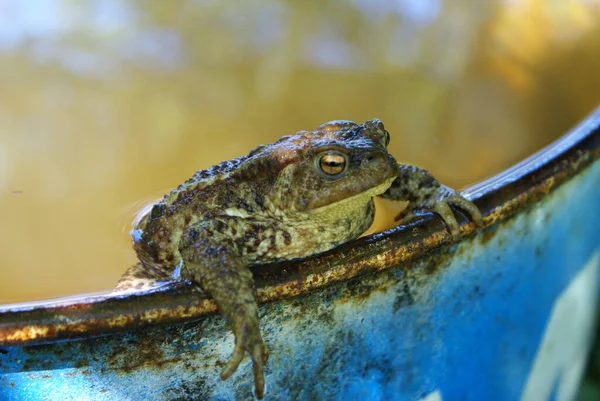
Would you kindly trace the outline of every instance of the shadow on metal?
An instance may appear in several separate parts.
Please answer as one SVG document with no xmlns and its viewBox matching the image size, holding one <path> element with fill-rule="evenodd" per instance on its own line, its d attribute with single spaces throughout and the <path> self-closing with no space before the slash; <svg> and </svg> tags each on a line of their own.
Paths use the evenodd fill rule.
<svg viewBox="0 0 600 401">
<path fill-rule="evenodd" d="M 255 267 L 254 272 L 258 287 L 262 328 L 272 356 L 267 365 L 267 399 L 349 399 L 500 400 L 567 398 L 575 394 L 588 351 L 597 294 L 600 234 L 600 108 L 573 131 L 518 165 L 465 191 L 484 213 L 485 226 L 477 229 L 462 218 L 464 238 L 453 244 L 441 220 L 432 213 L 411 224 L 359 239 L 313 258 Z M 221 382 L 218 376 L 233 347 L 233 337 L 214 312 L 216 304 L 186 283 L 170 283 L 148 291 L 118 295 L 105 293 L 32 303 L 0 306 L 0 400 L 77 399 L 248 399 L 252 393 L 252 374 L 249 359 L 229 381 Z"/>
</svg>

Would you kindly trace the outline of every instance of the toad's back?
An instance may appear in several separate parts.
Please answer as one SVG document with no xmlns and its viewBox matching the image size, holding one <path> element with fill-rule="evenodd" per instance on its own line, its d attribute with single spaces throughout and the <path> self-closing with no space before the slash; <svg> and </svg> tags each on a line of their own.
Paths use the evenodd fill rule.
<svg viewBox="0 0 600 401">
<path fill-rule="evenodd" d="M 304 256 L 322 251 L 355 237 L 367 229 L 373 217 L 372 195 L 385 191 L 395 176 L 396 162 L 385 150 L 387 134 L 380 124 L 360 125 L 343 121 L 326 124 L 312 132 L 304 131 L 292 136 L 287 136 L 272 144 L 258 147 L 247 155 L 197 172 L 194 176 L 167 195 L 145 215 L 133 231 L 134 247 L 141 262 L 145 265 L 170 271 L 181 261 L 179 249 L 194 239 L 194 231 L 189 228 L 201 225 L 210 234 L 215 234 L 231 242 L 248 263 L 261 262 Z M 315 162 L 315 157 L 324 152 L 332 155 L 347 154 L 342 173 L 332 176 L 322 172 Z M 314 211 L 328 206 L 330 210 L 326 213 Z M 373 167 L 376 163 L 382 168 L 378 171 Z"/>
</svg>

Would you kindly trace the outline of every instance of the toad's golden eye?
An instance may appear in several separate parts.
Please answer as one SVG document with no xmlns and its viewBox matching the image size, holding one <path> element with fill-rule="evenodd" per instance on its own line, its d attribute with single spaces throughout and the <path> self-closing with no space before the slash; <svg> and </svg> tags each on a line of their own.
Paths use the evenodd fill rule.
<svg viewBox="0 0 600 401">
<path fill-rule="evenodd" d="M 320 157 L 319 162 L 319 167 L 321 171 L 330 176 L 340 175 L 345 169 L 346 165 L 346 158 L 343 154 L 337 153 L 328 153 Z"/>
</svg>

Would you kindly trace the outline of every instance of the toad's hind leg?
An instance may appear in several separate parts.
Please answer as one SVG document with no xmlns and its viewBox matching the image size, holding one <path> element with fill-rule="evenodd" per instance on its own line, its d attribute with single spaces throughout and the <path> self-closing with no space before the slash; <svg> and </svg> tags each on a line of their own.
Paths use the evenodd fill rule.
<svg viewBox="0 0 600 401">
<path fill-rule="evenodd" d="M 183 261 L 183 266 L 181 272 L 182 278 L 191 280 L 196 283 L 214 299 L 220 310 L 232 327 L 235 337 L 235 345 L 233 355 L 221 373 L 222 379 L 226 379 L 234 373 L 247 351 L 252 359 L 255 381 L 256 396 L 261 399 L 264 395 L 264 377 L 263 368 L 268 356 L 268 351 L 263 342 L 259 327 L 258 309 L 255 297 L 255 288 L 252 274 L 242 259 L 237 253 L 233 244 L 229 238 L 219 236 L 216 230 L 210 230 L 202 226 L 197 226 L 190 229 L 184 237 L 180 251 Z"/>
<path fill-rule="evenodd" d="M 146 290 L 155 287 L 162 282 L 172 281 L 172 279 L 165 270 L 144 265 L 140 262 L 127 269 L 118 282 L 113 292 L 120 292 L 136 290 Z"/>
<path fill-rule="evenodd" d="M 441 184 L 427 171 L 410 165 L 400 165 L 398 175 L 388 190 L 381 196 L 387 199 L 409 201 L 405 212 L 401 216 L 401 220 L 407 221 L 422 212 L 432 211 L 438 214 L 444 221 L 453 237 L 459 236 L 460 232 L 457 220 L 450 206 L 454 206 L 466 212 L 477 225 L 482 225 L 482 217 L 478 207 L 455 191 Z"/>
</svg>

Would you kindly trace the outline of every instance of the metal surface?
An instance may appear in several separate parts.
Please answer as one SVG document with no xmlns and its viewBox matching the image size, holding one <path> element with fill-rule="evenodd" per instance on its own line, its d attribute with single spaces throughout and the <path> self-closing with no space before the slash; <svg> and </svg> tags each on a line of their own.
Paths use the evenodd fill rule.
<svg viewBox="0 0 600 401">
<path fill-rule="evenodd" d="M 467 191 L 484 213 L 486 227 L 453 245 L 440 220 L 432 214 L 412 224 L 352 242 L 316 258 L 255 269 L 259 298 L 264 304 L 260 310 L 263 333 L 272 355 L 266 367 L 267 399 L 391 399 L 464 400 L 570 399 L 575 392 L 588 347 L 597 292 L 600 245 L 600 111 L 596 112 L 574 131 L 519 165 Z M 252 373 L 249 359 L 229 381 L 221 382 L 217 375 L 233 349 L 233 337 L 214 312 L 214 303 L 184 283 L 166 285 L 149 292 L 122 296 L 106 294 L 26 305 L 0 307 L 0 400 L 58 399 L 246 399 L 252 396 Z M 465 234 L 474 231 L 473 225 L 465 225 Z"/>
</svg>

